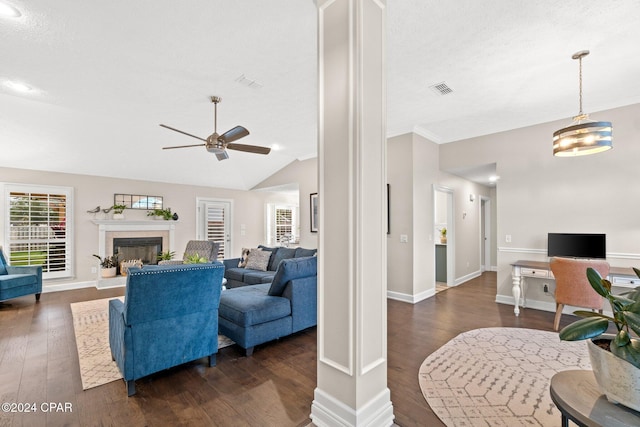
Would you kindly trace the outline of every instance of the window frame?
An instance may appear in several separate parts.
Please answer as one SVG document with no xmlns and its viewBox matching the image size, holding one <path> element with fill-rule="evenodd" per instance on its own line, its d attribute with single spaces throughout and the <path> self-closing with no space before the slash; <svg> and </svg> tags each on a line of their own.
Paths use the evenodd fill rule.
<svg viewBox="0 0 640 427">
<path fill-rule="evenodd" d="M 3 183 L 3 193 L 2 202 L 0 208 L 3 213 L 5 218 L 4 223 L 3 248 L 8 261 L 11 259 L 11 245 L 17 241 L 11 239 L 11 202 L 10 198 L 12 193 L 40 194 L 53 195 L 65 195 L 65 215 L 64 220 L 65 224 L 64 249 L 64 270 L 54 271 L 43 271 L 43 279 L 62 279 L 73 278 L 75 273 L 75 261 L 73 257 L 74 251 L 74 188 L 66 186 L 53 186 L 33 184 L 7 183 Z M 55 241 L 46 239 L 46 244 Z"/>
</svg>

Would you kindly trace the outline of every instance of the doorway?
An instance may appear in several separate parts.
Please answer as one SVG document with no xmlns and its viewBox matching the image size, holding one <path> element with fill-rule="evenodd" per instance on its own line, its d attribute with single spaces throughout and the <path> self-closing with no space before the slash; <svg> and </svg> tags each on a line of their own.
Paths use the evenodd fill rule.
<svg viewBox="0 0 640 427">
<path fill-rule="evenodd" d="M 481 195 L 480 214 L 480 227 L 481 231 L 480 240 L 480 252 L 481 256 L 480 263 L 482 272 L 492 270 L 491 263 L 492 263 L 491 250 L 491 199 Z"/>
<path fill-rule="evenodd" d="M 232 228 L 231 223 L 233 201 L 227 200 L 198 198 L 196 201 L 197 205 L 197 239 L 218 242 L 219 246 L 218 259 L 222 259 L 229 258 L 232 253 L 232 237 L 231 232 Z"/>
<path fill-rule="evenodd" d="M 435 251 L 434 267 L 436 286 L 455 286 L 455 249 L 454 204 L 454 192 L 452 188 L 437 185 L 433 185 L 434 222 L 433 226 Z"/>
</svg>

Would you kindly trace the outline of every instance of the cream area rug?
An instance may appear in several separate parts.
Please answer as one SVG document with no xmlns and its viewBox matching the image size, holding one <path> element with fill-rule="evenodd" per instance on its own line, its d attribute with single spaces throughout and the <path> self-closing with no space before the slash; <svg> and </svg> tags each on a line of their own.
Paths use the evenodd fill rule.
<svg viewBox="0 0 640 427">
<path fill-rule="evenodd" d="M 434 412 L 448 427 L 459 426 L 509 426 L 552 426 L 560 424 L 561 415 L 551 400 L 549 393 L 550 378 L 557 372 L 573 369 L 591 369 L 586 343 L 560 341 L 558 333 L 519 328 L 484 328 L 462 333 L 426 358 L 420 367 L 418 379 L 423 395 Z"/>
<path fill-rule="evenodd" d="M 123 378 L 116 364 L 112 359 L 109 343 L 109 315 L 108 310 L 109 302 L 113 297 L 91 301 L 72 303 L 71 307 L 83 389 L 85 390 Z M 218 335 L 218 347 L 222 348 L 232 345 L 233 341 L 222 335 Z"/>
</svg>

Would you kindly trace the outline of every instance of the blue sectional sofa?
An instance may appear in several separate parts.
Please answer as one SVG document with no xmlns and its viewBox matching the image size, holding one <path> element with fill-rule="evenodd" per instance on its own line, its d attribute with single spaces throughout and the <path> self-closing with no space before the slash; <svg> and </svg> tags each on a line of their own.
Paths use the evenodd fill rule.
<svg viewBox="0 0 640 427">
<path fill-rule="evenodd" d="M 312 256 L 286 259 L 279 261 L 278 267 L 271 283 L 248 285 L 225 290 L 220 297 L 219 316 L 219 331 L 246 350 L 246 355 L 250 357 L 255 346 L 317 325 L 317 258 Z"/>
<path fill-rule="evenodd" d="M 317 249 L 307 249 L 299 247 L 295 248 L 279 247 L 267 247 L 261 245 L 257 247 L 262 250 L 271 252 L 268 266 L 266 271 L 248 269 L 242 267 L 238 267 L 241 259 L 239 258 L 226 259 L 223 261 L 225 266 L 225 277 L 227 280 L 226 286 L 228 289 L 243 286 L 265 283 L 271 283 L 276 273 L 280 261 L 287 259 L 315 256 Z"/>
<path fill-rule="evenodd" d="M 2 248 L 0 246 L 0 301 L 2 301 L 27 295 L 35 294 L 35 300 L 39 302 L 42 289 L 42 266 L 11 266 L 7 264 Z"/>
<path fill-rule="evenodd" d="M 128 269 L 124 303 L 118 299 L 109 301 L 109 341 L 112 355 L 127 385 L 127 392 L 129 396 L 135 393 L 135 380 L 165 369 L 208 356 L 210 366 L 214 366 L 218 349 L 218 312 L 224 267 L 221 262 L 205 264 L 132 267 Z"/>
</svg>

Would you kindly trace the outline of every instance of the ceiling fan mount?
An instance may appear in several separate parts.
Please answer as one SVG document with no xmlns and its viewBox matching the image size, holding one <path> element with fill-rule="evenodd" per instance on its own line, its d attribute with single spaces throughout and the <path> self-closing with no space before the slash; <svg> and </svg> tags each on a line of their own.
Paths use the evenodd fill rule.
<svg viewBox="0 0 640 427">
<path fill-rule="evenodd" d="M 217 106 L 221 101 L 221 97 L 217 96 L 210 96 L 211 101 L 214 105 L 214 132 L 205 139 L 160 123 L 160 126 L 205 142 L 202 144 L 198 144 L 177 146 L 163 147 L 163 149 L 171 149 L 204 146 L 208 152 L 214 153 L 219 160 L 224 160 L 228 158 L 227 149 L 247 152 L 259 154 L 269 154 L 271 148 L 242 144 L 236 144 L 232 142 L 249 135 L 249 131 L 245 128 L 241 126 L 237 126 L 220 135 L 217 132 Z"/>
</svg>

